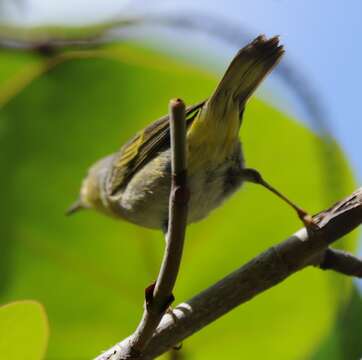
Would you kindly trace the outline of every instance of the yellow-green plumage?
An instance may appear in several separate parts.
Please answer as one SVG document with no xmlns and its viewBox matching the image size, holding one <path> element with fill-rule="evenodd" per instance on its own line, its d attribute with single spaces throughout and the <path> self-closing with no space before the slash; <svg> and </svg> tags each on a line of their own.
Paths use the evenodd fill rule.
<svg viewBox="0 0 362 360">
<path fill-rule="evenodd" d="M 207 100 L 188 108 L 186 112 L 187 130 L 187 160 L 190 195 L 188 222 L 198 221 L 206 216 L 213 209 L 217 207 L 242 184 L 244 161 L 238 134 L 246 102 L 263 79 L 278 62 L 283 53 L 282 46 L 279 46 L 277 37 L 268 40 L 261 35 L 237 53 L 211 97 Z M 94 208 L 114 216 L 119 217 L 142 226 L 153 228 L 162 228 L 167 224 L 168 204 L 171 180 L 170 175 L 170 141 L 168 116 L 165 116 L 147 127 L 122 147 L 120 151 L 101 160 L 92 167 L 82 185 L 80 203 L 82 207 Z"/>
</svg>

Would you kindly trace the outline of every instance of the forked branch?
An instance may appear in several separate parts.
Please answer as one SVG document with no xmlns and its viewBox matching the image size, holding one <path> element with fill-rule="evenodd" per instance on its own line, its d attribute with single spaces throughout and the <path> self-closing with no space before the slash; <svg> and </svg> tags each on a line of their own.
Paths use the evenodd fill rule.
<svg viewBox="0 0 362 360">
<path fill-rule="evenodd" d="M 158 325 L 174 299 L 172 292 L 176 281 L 181 261 L 186 227 L 188 201 L 189 197 L 187 185 L 186 156 L 186 133 L 185 106 L 181 99 L 170 100 L 169 110 L 170 119 L 171 161 L 172 182 L 171 187 L 169 209 L 168 224 L 165 224 L 167 228 L 165 251 L 157 281 L 146 289 L 144 311 L 142 318 L 136 330 L 127 340 L 127 346 L 121 351 L 104 356 L 103 359 L 136 359 L 142 357 L 146 348 Z"/>
</svg>

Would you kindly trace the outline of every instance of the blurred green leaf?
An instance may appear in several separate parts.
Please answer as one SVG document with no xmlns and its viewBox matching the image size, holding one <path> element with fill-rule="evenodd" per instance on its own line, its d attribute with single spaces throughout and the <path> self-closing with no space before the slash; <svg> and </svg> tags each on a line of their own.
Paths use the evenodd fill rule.
<svg viewBox="0 0 362 360">
<path fill-rule="evenodd" d="M 0 180 L 3 189 L 6 214 L 0 218 L 1 226 L 6 233 L 0 260 L 7 258 L 1 302 L 23 297 L 36 297 L 46 305 L 52 332 L 48 352 L 49 358 L 66 359 L 89 359 L 133 331 L 142 313 L 143 290 L 156 276 L 164 242 L 161 233 L 143 229 L 89 211 L 69 219 L 63 216 L 64 211 L 75 198 L 87 167 L 98 158 L 115 151 L 139 129 L 166 112 L 169 98 L 180 97 L 191 104 L 208 96 L 217 82 L 216 77 L 148 50 L 127 43 L 85 53 L 83 57 L 65 61 L 38 77 L 5 104 L 0 117 L 4 129 L 0 142 L 1 166 L 7 176 Z M 231 313 L 186 341 L 183 348 L 189 359 L 207 359 L 248 357 L 257 359 L 269 354 L 278 359 L 299 359 L 310 352 L 328 333 L 339 307 L 349 298 L 350 280 L 312 269 L 307 269 Z M 263 250 L 286 237 L 301 225 L 295 214 L 275 197 L 255 185 L 248 184 L 206 220 L 188 228 L 184 260 L 175 293 L 177 301 L 182 301 L 194 295 Z M 319 155 L 326 145 L 308 129 L 264 102 L 254 99 L 248 104 L 241 133 L 248 166 L 257 167 L 269 181 L 310 212 L 315 212 L 330 204 L 325 195 L 336 200 L 343 194 L 348 194 L 354 186 L 350 169 L 338 146 L 333 147 L 337 159 L 335 172 L 343 175 L 338 188 L 329 188 L 325 176 L 334 177 L 333 173 L 325 174 Z M 350 248 L 353 241 L 351 235 L 345 245 Z"/>
<path fill-rule="evenodd" d="M 9 101 L 25 88 L 33 79 L 40 75 L 45 68 L 46 63 L 44 61 L 39 55 L 29 52 L 13 52 L 9 50 L 0 50 L 0 108 L 4 106 Z"/>
<path fill-rule="evenodd" d="M 341 308 L 337 317 L 335 324 L 330 333 L 322 342 L 320 347 L 311 358 L 311 360 L 357 360 L 362 358 L 362 344 L 361 340 L 362 328 L 362 298 L 355 286 L 354 287 L 350 298 L 346 306 Z"/>
<path fill-rule="evenodd" d="M 2 359 L 23 360 L 39 360 L 43 359 L 47 347 L 48 335 L 48 324 L 46 314 L 42 305 L 35 301 L 28 300 L 26 301 L 19 301 L 8 304 L 4 306 L 0 307 L 0 353 Z"/>
<path fill-rule="evenodd" d="M 36 60 L 40 58 L 32 53 L 20 53 L 2 49 L 0 52 L 1 65 L 0 70 L 0 86 L 4 85 L 3 83 L 10 79 L 19 72 L 23 69 L 27 67 Z"/>
</svg>

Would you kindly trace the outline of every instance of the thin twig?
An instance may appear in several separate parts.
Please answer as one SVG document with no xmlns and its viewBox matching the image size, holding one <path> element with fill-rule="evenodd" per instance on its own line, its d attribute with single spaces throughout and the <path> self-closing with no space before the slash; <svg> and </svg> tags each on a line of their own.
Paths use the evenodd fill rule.
<svg viewBox="0 0 362 360">
<path fill-rule="evenodd" d="M 314 258 L 327 249 L 329 245 L 353 230 L 362 223 L 362 187 L 350 196 L 314 217 L 314 221 L 318 224 L 318 229 L 309 232 L 304 228 L 298 231 L 288 239 L 269 249 L 204 291 L 185 303 L 179 305 L 173 311 L 173 316 L 165 316 L 162 320 L 148 345 L 137 359 L 147 360 L 152 359 L 162 354 L 191 335 L 217 319 L 237 306 L 250 300 L 259 294 L 276 285 L 294 273 L 312 264 Z M 121 355 L 126 353 L 129 345 L 126 339 L 102 355 L 95 360 L 114 359 L 127 359 Z M 110 356 L 115 353 L 117 357 Z"/>
<path fill-rule="evenodd" d="M 177 278 L 182 256 L 187 216 L 187 207 L 189 196 L 187 185 L 186 162 L 186 137 L 185 106 L 181 99 L 170 100 L 169 111 L 170 117 L 171 157 L 172 180 L 170 197 L 169 210 L 168 230 L 166 236 L 166 245 L 163 259 L 159 274 L 156 282 L 146 289 L 146 297 L 144 313 L 140 322 L 136 330 L 132 336 L 128 338 L 128 345 L 126 353 L 121 354 L 114 359 L 128 359 L 140 357 L 147 345 L 165 313 L 174 299 L 172 292 Z"/>
</svg>

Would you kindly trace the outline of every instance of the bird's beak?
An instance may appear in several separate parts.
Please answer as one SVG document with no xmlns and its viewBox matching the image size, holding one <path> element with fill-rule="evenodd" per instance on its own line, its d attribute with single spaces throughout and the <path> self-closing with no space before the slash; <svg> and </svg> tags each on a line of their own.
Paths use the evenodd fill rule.
<svg viewBox="0 0 362 360">
<path fill-rule="evenodd" d="M 79 211 L 80 210 L 85 209 L 85 208 L 80 199 L 79 199 L 69 207 L 65 213 L 67 216 L 71 215 Z"/>
</svg>

